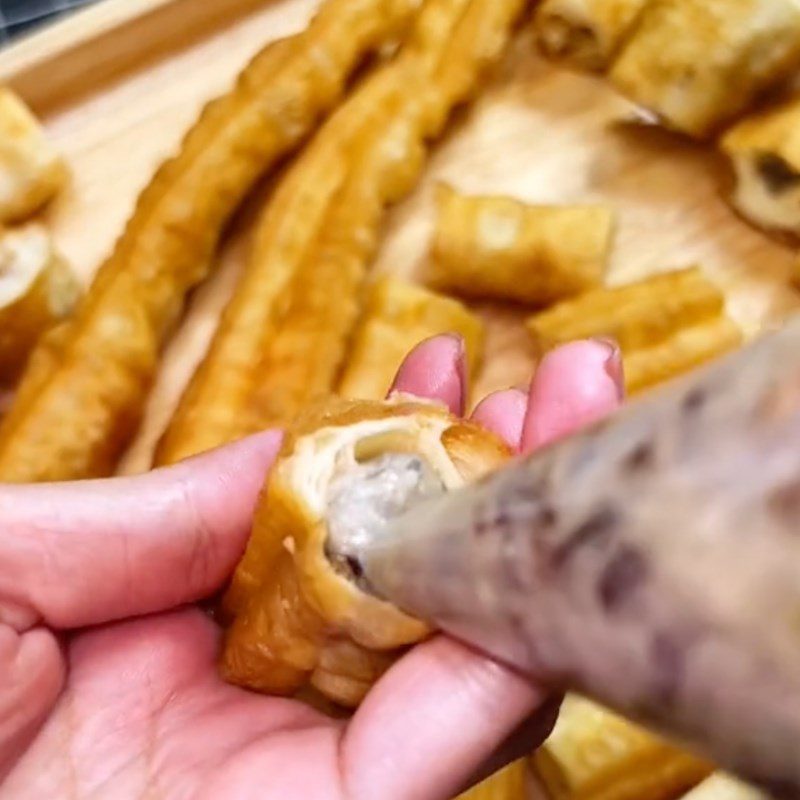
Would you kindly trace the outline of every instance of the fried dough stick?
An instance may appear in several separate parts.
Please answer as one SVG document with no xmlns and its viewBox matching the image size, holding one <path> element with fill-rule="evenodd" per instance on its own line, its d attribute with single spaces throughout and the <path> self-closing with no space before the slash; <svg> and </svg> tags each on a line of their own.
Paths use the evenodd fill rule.
<svg viewBox="0 0 800 800">
<path fill-rule="evenodd" d="M 564 702 L 555 728 L 550 737 L 534 756 L 535 766 L 552 800 L 670 800 L 693 787 L 708 776 L 713 768 L 710 764 L 687 754 L 651 734 L 587 700 L 571 695 Z"/>
<path fill-rule="evenodd" d="M 540 49 L 549 57 L 560 60 L 580 68 L 595 71 L 602 71 L 606 69 L 635 22 L 637 17 L 649 0 L 544 0 L 537 10 L 534 22 L 534 29 Z"/>
<path fill-rule="evenodd" d="M 378 400 L 384 397 L 398 368 L 409 351 L 420 342 L 437 334 L 448 333 L 459 333 L 465 341 L 469 373 L 474 375 L 482 358 L 485 332 L 482 321 L 458 301 L 416 285 L 390 278 L 383 278 L 371 290 L 363 318 L 354 337 L 346 367 L 338 387 L 338 394 L 345 398 Z"/>
<path fill-rule="evenodd" d="M 412 87 L 413 97 L 399 98 L 383 123 L 368 131 L 355 145 L 358 153 L 349 175 L 331 208 L 313 249 L 294 279 L 289 309 L 267 347 L 256 373 L 255 391 L 251 398 L 253 429 L 288 423 L 309 403 L 322 399 L 333 391 L 340 366 L 344 358 L 348 337 L 359 316 L 361 304 L 361 288 L 369 262 L 376 249 L 384 209 L 389 197 L 408 190 L 422 166 L 422 144 L 416 133 L 423 114 L 422 83 L 409 78 L 404 85 Z"/>
<path fill-rule="evenodd" d="M 515 0 L 472 0 L 444 46 L 438 67 L 431 75 L 425 74 L 383 132 L 372 131 L 373 139 L 360 147 L 358 160 L 332 208 L 312 254 L 297 275 L 290 308 L 257 371 L 258 381 L 254 401 L 256 428 L 290 421 L 307 403 L 333 392 L 362 303 L 362 286 L 370 260 L 375 252 L 386 207 L 407 193 L 415 183 L 424 163 L 426 142 L 439 135 L 452 109 L 472 96 L 487 62 L 495 60 L 504 49 L 523 4 Z"/>
<path fill-rule="evenodd" d="M 659 117 L 667 126 L 698 138 L 705 138 L 746 110 L 762 92 L 787 80 L 800 64 L 800 6 L 793 0 L 650 0 L 609 72 L 612 83 L 625 95 Z"/>
<path fill-rule="evenodd" d="M 231 441 L 252 427 L 248 414 L 255 381 L 254 367 L 267 348 L 278 318 L 286 310 L 288 289 L 300 264 L 309 253 L 330 206 L 347 173 L 352 145 L 359 133 L 376 125 L 385 114 L 387 104 L 404 90 L 400 73 L 394 65 L 383 68 L 352 94 L 323 127 L 277 188 L 257 228 L 252 252 L 245 270 L 223 315 L 208 352 L 193 376 L 158 446 L 155 458 L 156 464 L 168 464 Z"/>
<path fill-rule="evenodd" d="M 207 276 L 220 231 L 253 183 L 290 150 L 294 149 L 341 94 L 345 81 L 366 53 L 390 41 L 408 20 L 417 0 L 328 0 L 302 34 L 269 46 L 246 68 L 231 93 L 210 104 L 187 136 L 178 155 L 162 167 L 142 195 L 131 220 L 72 321 L 42 358 L 32 358 L 23 391 L 0 429 L 0 479 L 8 481 L 44 481 L 108 475 L 139 423 L 148 388 L 155 374 L 162 345 L 179 314 L 186 293 Z"/>
<path fill-rule="evenodd" d="M 400 56 L 354 95 L 318 135 L 309 152 L 298 161 L 268 209 L 252 257 L 205 360 L 191 382 L 159 448 L 156 463 L 171 463 L 246 434 L 259 427 L 289 419 L 312 397 L 332 392 L 349 334 L 359 313 L 361 282 L 374 249 L 386 204 L 401 197 L 413 184 L 422 166 L 425 139 L 439 134 L 451 109 L 471 95 L 484 68 L 503 48 L 522 2 L 507 0 L 494 4 L 472 0 L 429 0 Z M 319 175 L 323 190 L 309 213 L 297 213 L 308 186 L 315 183 Z M 338 162 L 335 176 L 328 172 L 325 150 L 350 154 Z M 367 124 L 362 124 L 366 111 L 375 106 Z M 287 256 L 285 242 L 296 242 Z"/>
<path fill-rule="evenodd" d="M 736 180 L 734 191 L 730 199 L 733 206 L 740 214 L 758 226 L 767 230 L 788 233 L 796 237 L 800 236 L 800 96 L 789 101 L 747 118 L 730 129 L 721 140 L 720 149 L 729 158 Z"/>
<path fill-rule="evenodd" d="M 10 384 L 17 378 L 34 346 L 42 334 L 68 316 L 80 296 L 80 286 L 70 267 L 55 249 L 48 231 L 39 224 L 30 224 L 14 229 L 0 230 L 0 384 Z"/>
<path fill-rule="evenodd" d="M 439 185 L 437 194 L 438 208 L 435 234 L 431 250 L 430 282 L 435 288 L 474 298 L 492 298 L 541 305 L 547 305 L 601 285 L 606 269 L 614 232 L 614 215 L 611 209 L 601 206 L 552 206 L 530 205 L 510 197 L 462 195 L 447 185 Z"/>
<path fill-rule="evenodd" d="M 438 52 L 468 0 L 434 0 L 419 14 L 399 56 L 363 83 L 321 129 L 306 152 L 301 155 L 275 193 L 259 225 L 252 254 L 205 357 L 192 378 L 156 451 L 155 464 L 172 463 L 228 442 L 252 430 L 257 424 L 251 407 L 257 381 L 256 366 L 269 348 L 279 320 L 289 312 L 292 294 L 290 290 L 300 265 L 309 258 L 335 199 L 351 169 L 357 142 L 382 123 L 398 98 L 408 92 L 412 73 L 427 67 L 432 53 Z"/>
<path fill-rule="evenodd" d="M 632 284 L 590 292 L 559 304 L 530 318 L 527 325 L 539 348 L 544 351 L 571 340 L 596 336 L 612 337 L 622 349 L 627 391 L 634 393 L 674 376 L 738 346 L 741 342 L 741 334 L 737 326 L 725 315 L 723 294 L 697 267 L 653 276 Z"/>
</svg>

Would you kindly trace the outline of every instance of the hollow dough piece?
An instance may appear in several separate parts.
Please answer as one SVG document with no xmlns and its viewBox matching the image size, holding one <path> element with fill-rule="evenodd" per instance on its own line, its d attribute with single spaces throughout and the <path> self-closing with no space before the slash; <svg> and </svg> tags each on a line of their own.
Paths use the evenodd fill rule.
<svg viewBox="0 0 800 800">
<path fill-rule="evenodd" d="M 794 237 L 800 237 L 800 96 L 787 102 L 747 118 L 731 128 L 721 139 L 720 148 L 729 160 L 735 179 L 735 185 L 729 199 L 734 208 L 746 219 L 765 230 L 790 234 Z"/>
<path fill-rule="evenodd" d="M 447 489 L 456 488 L 500 465 L 511 455 L 507 447 L 495 437 L 474 425 L 457 419 L 438 405 L 401 397 L 390 402 L 334 402 L 308 413 L 287 434 L 283 450 L 271 471 L 255 515 L 252 536 L 223 602 L 228 624 L 220 667 L 225 680 L 267 693 L 291 694 L 308 683 L 341 705 L 356 706 L 373 683 L 404 648 L 429 635 L 428 626 L 367 593 L 335 569 L 325 547 L 329 540 L 330 488 L 335 478 L 385 453 L 420 453 Z"/>
<path fill-rule="evenodd" d="M 534 28 L 540 49 L 548 56 L 583 69 L 601 72 L 608 66 L 648 0 L 545 0 L 539 7 L 534 18 Z"/>
</svg>

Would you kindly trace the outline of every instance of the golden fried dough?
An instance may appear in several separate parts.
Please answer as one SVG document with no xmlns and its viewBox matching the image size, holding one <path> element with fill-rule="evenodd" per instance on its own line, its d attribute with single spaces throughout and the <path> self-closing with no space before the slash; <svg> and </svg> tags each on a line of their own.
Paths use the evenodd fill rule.
<svg viewBox="0 0 800 800">
<path fill-rule="evenodd" d="M 710 774 L 713 767 L 706 762 L 684 753 L 649 733 L 587 700 L 569 695 L 562 705 L 558 721 L 552 735 L 534 756 L 536 767 L 552 800 L 669 800 L 690 789 Z"/>
<path fill-rule="evenodd" d="M 88 294 L 48 358 L 33 359 L 25 380 L 26 388 L 0 427 L 0 479 L 8 481 L 46 481 L 108 475 L 137 427 L 158 363 L 161 348 L 180 313 L 186 293 L 208 275 L 219 233 L 255 180 L 297 146 L 340 97 L 346 80 L 367 53 L 391 41 L 408 20 L 418 0 L 326 0 L 304 33 L 269 46 L 250 63 L 231 92 L 208 106 L 186 138 L 177 156 L 164 165 L 141 196 L 136 210 L 109 260 L 102 266 Z"/>
<path fill-rule="evenodd" d="M 530 800 L 531 796 L 529 792 L 529 768 L 527 759 L 521 759 L 514 762 L 470 790 L 458 796 L 457 800 Z"/>
<path fill-rule="evenodd" d="M 376 250 L 382 221 L 387 207 L 413 188 L 424 164 L 428 141 L 439 134 L 454 107 L 473 96 L 486 65 L 496 59 L 506 46 L 522 4 L 516 0 L 472 0 L 451 28 L 451 36 L 437 36 L 438 59 L 426 48 L 425 55 L 431 64 L 416 70 L 417 80 L 408 77 L 409 94 L 383 128 L 369 131 L 363 144 L 356 147 L 358 155 L 318 238 L 317 246 L 298 274 L 290 308 L 260 365 L 254 402 L 258 427 L 281 425 L 293 419 L 309 402 L 332 393 L 344 361 L 347 345 L 362 308 L 363 286 L 369 264 Z M 298 359 L 296 353 L 310 354 L 308 358 Z M 331 298 L 330 287 L 336 287 Z"/>
<path fill-rule="evenodd" d="M 610 72 L 612 83 L 625 95 L 660 118 L 667 126 L 699 138 L 707 137 L 748 108 L 761 92 L 788 79 L 800 65 L 800 5 L 794 0 L 651 0 L 641 14 L 626 44 L 622 49 Z"/>
<path fill-rule="evenodd" d="M 601 285 L 607 266 L 614 230 L 614 213 L 604 206 L 551 206 L 529 205 L 509 197 L 462 195 L 448 186 L 440 185 L 437 193 L 438 213 L 431 255 L 430 283 L 440 290 L 474 298 L 492 298 L 539 305 L 546 305 Z"/>
<path fill-rule="evenodd" d="M 8 88 L 0 87 L 0 222 L 8 223 L 23 220 L 30 217 L 62 189 L 67 179 L 68 173 L 65 163 L 46 137 L 37 120 L 21 99 Z"/>
<path fill-rule="evenodd" d="M 358 584 L 359 572 L 349 549 L 360 524 L 374 524 L 375 514 L 390 515 L 416 499 L 459 487 L 503 463 L 511 453 L 498 439 L 474 425 L 456 419 L 439 405 L 400 398 L 384 402 L 336 401 L 308 412 L 288 431 L 282 452 L 272 469 L 256 513 L 251 540 L 223 602 L 228 624 L 221 662 L 222 673 L 227 680 L 263 692 L 290 694 L 308 683 L 339 704 L 356 705 L 374 681 L 402 649 L 428 635 L 428 627 L 362 590 Z M 383 481 L 393 474 L 406 490 L 405 496 L 392 495 L 384 507 Z"/>
<path fill-rule="evenodd" d="M 479 78 L 503 51 L 524 4 L 519 0 L 429 0 L 397 58 L 352 95 L 336 117 L 319 132 L 309 151 L 293 167 L 266 213 L 257 245 L 207 357 L 190 384 L 158 452 L 157 463 L 170 463 L 263 427 L 290 422 L 308 403 L 332 393 L 344 361 L 348 342 L 361 313 L 363 285 L 377 243 L 387 206 L 406 194 L 415 183 L 424 163 L 427 141 L 440 134 L 453 108 L 469 99 L 477 89 Z M 325 175 L 323 197 L 298 221 L 296 210 L 311 177 Z M 322 152 L 331 150 L 346 157 L 329 175 Z M 285 241 L 301 242 L 284 258 Z"/>
<path fill-rule="evenodd" d="M 356 90 L 326 123 L 277 188 L 257 227 L 254 244 L 244 273 L 224 313 L 208 351 L 191 380 L 159 444 L 155 459 L 157 464 L 173 463 L 238 438 L 255 426 L 251 406 L 260 360 L 267 351 L 281 316 L 287 312 L 296 273 L 309 254 L 332 203 L 347 175 L 352 145 L 360 133 L 375 126 L 386 114 L 387 104 L 405 90 L 400 70 L 383 67 Z"/>
</svg>

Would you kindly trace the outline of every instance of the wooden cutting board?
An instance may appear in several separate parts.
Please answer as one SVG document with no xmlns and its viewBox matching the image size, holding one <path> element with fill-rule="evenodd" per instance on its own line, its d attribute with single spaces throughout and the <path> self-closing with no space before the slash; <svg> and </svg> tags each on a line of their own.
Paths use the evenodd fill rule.
<svg viewBox="0 0 800 800">
<path fill-rule="evenodd" d="M 799 297 L 786 286 L 796 254 L 786 245 L 769 239 L 737 218 L 721 199 L 729 179 L 724 166 L 711 151 L 659 131 L 630 124 L 634 110 L 597 79 L 556 68 L 537 57 L 526 30 L 476 105 L 457 119 L 443 142 L 437 146 L 419 190 L 392 211 L 375 270 L 423 279 L 432 218 L 433 185 L 443 179 L 468 192 L 506 194 L 544 203 L 604 202 L 618 209 L 619 223 L 610 280 L 618 283 L 658 270 L 701 262 L 726 290 L 731 313 L 751 334 L 800 306 Z M 313 0 L 138 0 L 109 0 L 0 53 L 0 77 L 29 101 L 72 166 L 73 184 L 47 213 L 59 246 L 87 282 L 110 249 L 131 212 L 137 196 L 158 165 L 171 154 L 205 102 L 225 90 L 250 57 L 267 42 L 302 28 L 317 3 Z M 266 193 L 262 188 L 244 208 L 223 245 L 214 277 L 193 296 L 185 321 L 168 348 L 143 429 L 121 465 L 123 473 L 148 469 L 153 447 L 185 383 L 205 349 L 249 247 L 248 235 Z M 522 325 L 525 310 L 486 306 L 482 310 L 490 324 L 489 350 L 478 393 L 527 381 L 534 359 Z"/>
</svg>

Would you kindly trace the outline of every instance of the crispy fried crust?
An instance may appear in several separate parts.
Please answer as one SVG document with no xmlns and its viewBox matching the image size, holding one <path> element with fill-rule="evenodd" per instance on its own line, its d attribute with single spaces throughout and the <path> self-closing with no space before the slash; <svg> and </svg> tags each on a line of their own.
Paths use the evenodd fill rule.
<svg viewBox="0 0 800 800">
<path fill-rule="evenodd" d="M 278 187 L 258 226 L 252 254 L 232 300 L 226 308 L 207 355 L 194 375 L 158 447 L 155 459 L 156 464 L 169 464 L 231 441 L 254 427 L 251 405 L 256 369 L 262 354 L 267 352 L 279 320 L 285 312 L 295 274 L 313 249 L 314 241 L 347 174 L 351 148 L 361 132 L 375 126 L 386 116 L 386 108 L 405 90 L 401 70 L 391 67 L 381 69 L 352 94 L 324 126 Z"/>
<path fill-rule="evenodd" d="M 736 181 L 730 200 L 735 209 L 746 218 L 760 227 L 800 236 L 800 96 L 789 101 L 747 118 L 729 130 L 722 139 L 720 145 L 722 151 L 729 159 Z"/>
<path fill-rule="evenodd" d="M 482 358 L 485 332 L 482 320 L 457 301 L 416 285 L 390 278 L 383 278 L 372 287 L 364 316 L 354 337 L 343 376 L 339 383 L 338 392 L 342 397 L 377 400 L 384 397 L 398 368 L 409 351 L 420 342 L 435 335 L 451 332 L 460 334 L 465 340 L 469 372 L 474 375 Z"/>
<path fill-rule="evenodd" d="M 70 267 L 55 249 L 48 231 L 38 224 L 30 224 L 20 228 L 0 231 L 0 383 L 11 383 L 18 377 L 32 349 L 43 334 L 70 314 L 80 294 L 80 286 Z"/>
<path fill-rule="evenodd" d="M 333 477 L 333 464 L 341 464 L 346 454 L 369 450 L 372 457 L 401 447 L 425 456 L 451 488 L 474 479 L 503 462 L 511 453 L 498 439 L 475 426 L 458 420 L 437 405 L 401 400 L 385 403 L 336 401 L 306 413 L 287 434 L 281 455 L 271 472 L 256 513 L 252 537 L 223 603 L 230 622 L 220 664 L 226 680 L 261 691 L 283 694 L 294 692 L 307 683 L 338 703 L 354 706 L 402 649 L 428 635 L 427 626 L 366 593 L 334 570 L 326 555 L 328 488 Z"/>
<path fill-rule="evenodd" d="M 459 796 L 456 800 L 527 800 L 530 796 L 528 789 L 529 783 L 529 770 L 527 758 L 514 762 L 470 790 Z"/>
<path fill-rule="evenodd" d="M 0 223 L 16 222 L 29 217 L 51 199 L 63 188 L 68 176 L 66 164 L 47 139 L 37 120 L 21 99 L 8 88 L 0 87 Z"/>
<path fill-rule="evenodd" d="M 800 8 L 794 0 L 651 0 L 640 16 L 636 26 L 610 72 L 612 81 L 623 94 L 658 116 L 670 127 L 699 138 L 707 137 L 748 108 L 761 92 L 789 78 L 800 63 Z"/>
<path fill-rule="evenodd" d="M 362 285 L 371 259 L 377 248 L 380 226 L 387 204 L 410 189 L 422 169 L 423 147 L 419 132 L 424 113 L 424 93 L 418 73 L 411 69 L 404 84 L 408 89 L 408 95 L 398 97 L 387 108 L 384 120 L 364 132 L 354 145 L 355 154 L 348 175 L 319 232 L 314 248 L 299 270 L 292 285 L 290 303 L 257 368 L 252 403 L 254 428 L 282 425 L 291 421 L 309 403 L 331 394 L 345 354 L 348 339 L 360 312 Z"/>
<path fill-rule="evenodd" d="M 636 392 L 681 373 L 741 344 L 741 333 L 735 324 L 725 316 L 723 294 L 697 267 L 649 277 L 638 282 L 610 289 L 599 289 L 562 303 L 530 318 L 527 324 L 541 352 L 572 340 L 600 336 L 610 337 L 620 344 L 624 359 L 626 386 L 629 392 Z"/>
<path fill-rule="evenodd" d="M 705 277 L 701 269 L 693 267 L 686 269 L 658 274 L 633 283 L 611 288 L 598 289 L 557 305 L 530 318 L 528 325 L 541 348 L 548 349 L 568 341 L 598 335 L 613 337 L 625 352 L 640 349 L 662 342 L 677 328 L 694 324 L 717 315 L 724 309 L 724 298 L 719 289 Z"/>
<path fill-rule="evenodd" d="M 161 345 L 179 314 L 186 292 L 207 275 L 215 246 L 223 226 L 254 181 L 301 141 L 341 94 L 345 80 L 367 52 L 387 42 L 407 20 L 417 0 L 327 0 L 304 33 L 266 48 L 246 69 L 232 92 L 210 104 L 187 136 L 178 155 L 162 167 L 142 195 L 135 212 L 110 259 L 102 266 L 88 295 L 60 341 L 57 357 L 46 371 L 26 376 L 26 403 L 17 402 L 0 430 L 0 479 L 11 481 L 40 481 L 108 475 L 139 422 L 147 391 L 156 370 Z"/>
<path fill-rule="evenodd" d="M 431 56 L 441 52 L 442 45 L 469 0 L 436 0 L 427 4 L 417 18 L 400 55 L 357 88 L 315 138 L 308 150 L 298 159 L 268 205 L 257 232 L 253 253 L 219 326 L 208 353 L 185 392 L 156 453 L 156 464 L 172 463 L 244 435 L 260 424 L 253 402 L 265 364 L 281 346 L 275 341 L 288 319 L 299 315 L 294 293 L 321 292 L 323 308 L 333 305 L 328 288 L 315 272 L 322 235 L 339 235 L 339 217 L 351 212 L 341 207 L 346 182 L 352 185 L 357 165 L 372 160 L 361 152 L 368 143 L 378 141 L 402 102 L 422 94 L 417 80 L 422 68 L 428 69 Z M 337 285 L 336 300 L 341 296 L 347 312 L 352 304 Z M 370 213 L 374 200 L 362 213 Z M 294 360 L 294 353 L 289 353 L 288 364 Z M 278 404 L 282 399 L 276 396 L 271 402 Z"/>
<path fill-rule="evenodd" d="M 638 727 L 586 700 L 569 695 L 563 705 L 555 728 L 551 736 L 534 756 L 535 764 L 552 800 L 669 800 L 690 789 L 712 772 L 712 765 L 682 752 Z"/>
<path fill-rule="evenodd" d="M 432 249 L 431 284 L 444 291 L 452 291 L 469 297 L 506 299 L 538 305 L 548 304 L 599 286 L 605 272 L 614 230 L 614 214 L 609 208 L 598 206 L 566 207 L 529 205 L 509 197 L 461 195 L 449 186 L 440 185 L 437 194 L 438 215 Z"/>
<path fill-rule="evenodd" d="M 437 37 L 424 38 L 424 56 L 414 59 L 419 80 L 409 80 L 409 95 L 382 131 L 376 130 L 358 151 L 358 157 L 320 235 L 317 248 L 298 275 L 290 309 L 259 368 L 254 403 L 259 427 L 286 423 L 309 402 L 333 392 L 362 304 L 362 287 L 370 259 L 374 253 L 386 207 L 407 193 L 414 186 L 424 163 L 427 141 L 439 134 L 454 107 L 474 95 L 483 72 L 504 50 L 523 4 L 517 0 L 472 0 L 458 17 L 452 16 L 449 37 L 443 29 Z M 296 352 L 314 354 L 314 358 L 296 359 Z M 436 50 L 429 50 L 428 41 L 436 42 Z M 329 288 L 336 286 L 335 298 L 331 298 Z M 419 62 L 429 62 L 419 71 Z"/>
<path fill-rule="evenodd" d="M 538 8 L 534 21 L 534 29 L 539 47 L 545 55 L 583 69 L 601 71 L 606 69 L 648 0 L 545 0 Z"/>
<path fill-rule="evenodd" d="M 739 347 L 742 343 L 742 334 L 736 323 L 722 314 L 698 324 L 678 329 L 664 342 L 628 354 L 624 360 L 626 391 L 633 394 L 666 381 Z"/>
</svg>

